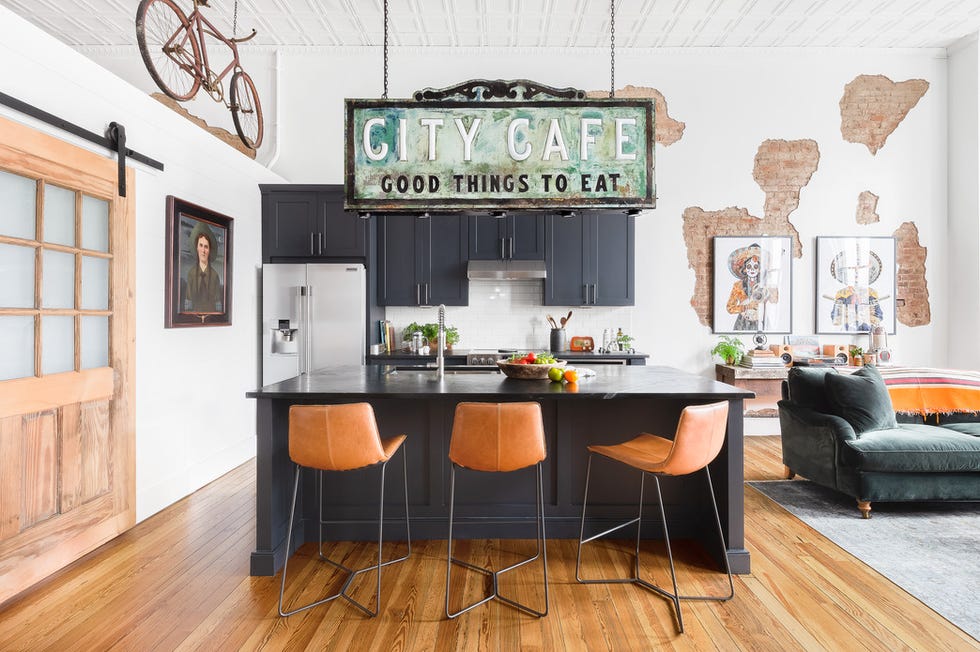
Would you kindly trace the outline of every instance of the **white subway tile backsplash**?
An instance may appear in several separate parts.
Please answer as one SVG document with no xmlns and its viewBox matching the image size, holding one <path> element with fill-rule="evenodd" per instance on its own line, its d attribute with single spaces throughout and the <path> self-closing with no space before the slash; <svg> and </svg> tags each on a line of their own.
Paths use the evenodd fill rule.
<svg viewBox="0 0 980 652">
<path fill-rule="evenodd" d="M 462 349 L 487 349 L 511 347 L 527 350 L 545 350 L 549 347 L 550 327 L 545 316 L 550 314 L 557 322 L 571 310 L 573 314 L 566 327 L 567 338 L 574 336 L 592 336 L 597 347 L 601 346 L 603 330 L 608 328 L 614 332 L 620 328 L 628 335 L 632 330 L 633 307 L 543 306 L 544 281 L 539 280 L 517 281 L 473 281 L 469 285 L 469 305 L 464 307 L 446 307 L 447 324 L 458 328 L 461 338 L 456 347 Z M 435 308 L 387 307 L 385 316 L 392 322 L 398 339 L 408 323 L 436 322 L 437 316 Z"/>
</svg>

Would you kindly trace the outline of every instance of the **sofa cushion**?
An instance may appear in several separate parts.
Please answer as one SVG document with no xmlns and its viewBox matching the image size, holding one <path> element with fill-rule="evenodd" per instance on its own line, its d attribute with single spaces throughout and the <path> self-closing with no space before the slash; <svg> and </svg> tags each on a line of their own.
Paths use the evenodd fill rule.
<svg viewBox="0 0 980 652">
<path fill-rule="evenodd" d="M 835 374 L 826 374 L 823 379 L 832 414 L 836 414 L 849 422 L 858 436 L 866 432 L 896 427 L 897 423 L 889 394 L 880 373 L 874 366 L 865 366 L 851 375 Z"/>
<path fill-rule="evenodd" d="M 967 422 L 942 424 L 942 428 L 946 429 L 980 438 L 980 421 L 976 422 L 968 423 Z"/>
<path fill-rule="evenodd" d="M 861 471 L 888 472 L 980 472 L 980 437 L 953 431 L 947 428 L 925 425 L 904 425 L 900 427 L 868 431 L 856 439 L 845 441 L 841 449 L 842 463 Z"/>
<path fill-rule="evenodd" d="M 831 413 L 831 409 L 824 383 L 824 376 L 830 372 L 836 374 L 837 370 L 831 367 L 794 367 L 789 368 L 787 375 L 787 387 L 789 400 L 802 407 L 825 413 Z"/>
</svg>

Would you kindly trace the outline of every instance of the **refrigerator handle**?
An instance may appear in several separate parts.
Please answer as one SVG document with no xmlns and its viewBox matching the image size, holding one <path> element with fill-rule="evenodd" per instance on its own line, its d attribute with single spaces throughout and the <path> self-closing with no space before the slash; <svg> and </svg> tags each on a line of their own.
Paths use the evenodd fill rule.
<svg viewBox="0 0 980 652">
<path fill-rule="evenodd" d="M 307 296 L 307 319 L 306 328 L 307 332 L 306 341 L 307 345 L 305 365 L 306 365 L 306 373 L 312 372 L 312 354 L 315 345 L 313 329 L 315 305 L 314 301 L 313 286 L 306 286 Z"/>
</svg>

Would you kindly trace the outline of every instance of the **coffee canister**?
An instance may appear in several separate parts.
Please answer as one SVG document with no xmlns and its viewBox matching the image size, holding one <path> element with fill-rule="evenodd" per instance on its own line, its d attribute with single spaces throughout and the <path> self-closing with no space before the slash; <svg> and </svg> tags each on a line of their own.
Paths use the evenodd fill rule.
<svg viewBox="0 0 980 652">
<path fill-rule="evenodd" d="M 567 350 L 566 331 L 562 328 L 557 329 L 552 329 L 550 333 L 550 350 L 553 352 L 561 352 Z"/>
</svg>

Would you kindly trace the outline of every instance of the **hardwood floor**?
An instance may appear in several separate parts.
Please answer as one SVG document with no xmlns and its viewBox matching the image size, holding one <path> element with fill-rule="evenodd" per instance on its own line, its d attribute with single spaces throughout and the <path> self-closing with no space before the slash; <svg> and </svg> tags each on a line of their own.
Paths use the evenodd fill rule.
<svg viewBox="0 0 980 652">
<path fill-rule="evenodd" d="M 0 608 L 0 650 L 303 650 L 646 650 L 664 648 L 684 650 L 980 650 L 979 643 L 750 487 L 746 487 L 746 536 L 754 572 L 735 578 L 735 598 L 727 603 L 682 603 L 686 633 L 677 635 L 669 602 L 633 585 L 579 585 L 574 578 L 576 541 L 549 540 L 550 616 L 536 620 L 495 601 L 450 621 L 445 618 L 445 542 L 417 541 L 409 561 L 386 568 L 382 576 L 383 610 L 376 619 L 368 619 L 341 600 L 283 619 L 277 616 L 278 578 L 248 577 L 248 562 L 253 543 L 254 463 L 248 463 L 160 513 Z M 304 600 L 337 587 L 337 576 L 311 560 L 312 548 L 307 544 L 293 560 L 287 596 Z M 720 591 L 727 587 L 723 577 L 698 551 L 682 544 L 675 546 L 682 591 Z M 777 479 L 782 469 L 778 436 L 746 438 L 746 479 Z M 501 565 L 533 549 L 533 541 L 462 541 L 457 552 L 481 564 Z M 600 542 L 583 559 L 594 573 L 625 572 L 630 556 L 617 542 Z M 543 598 L 537 567 L 528 564 L 500 589 L 514 598 L 538 604 Z M 644 547 L 654 581 L 669 581 L 659 542 Z M 369 548 L 340 543 L 333 551 L 349 565 L 368 564 Z M 454 591 L 463 599 L 478 596 L 483 584 L 478 577 L 454 575 Z M 354 595 L 363 601 L 370 598 L 372 575 L 367 573 Z M 385 553 L 397 554 L 394 544 Z"/>
</svg>

